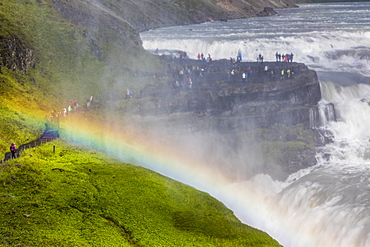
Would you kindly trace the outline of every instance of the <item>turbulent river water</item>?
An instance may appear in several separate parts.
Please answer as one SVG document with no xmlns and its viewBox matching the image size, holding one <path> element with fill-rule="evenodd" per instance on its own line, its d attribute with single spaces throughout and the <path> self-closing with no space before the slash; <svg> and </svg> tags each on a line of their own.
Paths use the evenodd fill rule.
<svg viewBox="0 0 370 247">
<path fill-rule="evenodd" d="M 186 51 L 190 58 L 196 58 L 198 53 L 210 54 L 213 59 L 236 57 L 238 52 L 242 53 L 244 61 L 255 61 L 258 55 L 262 54 L 265 60 L 275 61 L 275 53 L 294 53 L 294 61 L 303 63 L 318 72 L 322 94 L 322 104 L 331 103 L 335 106 L 336 122 L 323 114 L 319 128 L 330 130 L 334 135 L 334 142 L 317 150 L 317 166 L 290 175 L 286 181 L 276 181 L 261 173 L 250 180 L 221 185 L 223 189 L 209 192 L 225 203 L 245 223 L 266 231 L 283 245 L 292 247 L 309 246 L 335 247 L 344 246 L 370 246 L 370 105 L 370 24 L 370 2 L 353 3 L 305 4 L 293 9 L 278 10 L 279 15 L 262 18 L 254 18 L 221 22 L 212 22 L 196 25 L 163 28 L 141 33 L 144 47 L 149 50 L 179 50 Z M 193 184 L 190 178 L 186 183 Z"/>
</svg>

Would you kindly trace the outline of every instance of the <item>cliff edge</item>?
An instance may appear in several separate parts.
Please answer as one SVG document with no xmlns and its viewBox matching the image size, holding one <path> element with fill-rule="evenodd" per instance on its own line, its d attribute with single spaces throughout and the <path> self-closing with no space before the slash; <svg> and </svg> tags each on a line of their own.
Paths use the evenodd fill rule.
<svg viewBox="0 0 370 247">
<path fill-rule="evenodd" d="M 128 98 L 130 107 L 120 114 L 125 115 L 128 120 L 125 124 L 138 126 L 154 139 L 168 138 L 180 148 L 194 154 L 194 143 L 200 143 L 199 152 L 203 152 L 205 146 L 208 151 L 198 155 L 205 159 L 214 163 L 233 164 L 232 166 L 250 166 L 243 176 L 252 176 L 258 173 L 266 173 L 278 179 L 285 179 L 288 175 L 306 167 L 315 165 L 315 147 L 324 144 L 317 129 L 319 122 L 314 116 L 318 114 L 318 103 L 321 98 L 320 87 L 316 72 L 307 68 L 304 64 L 292 62 L 243 62 L 231 64 L 229 60 L 220 60 L 209 63 L 199 60 L 172 58 L 162 56 L 168 64 L 168 74 L 173 75 L 173 80 L 163 84 L 156 84 L 148 85 L 135 94 L 132 99 Z M 190 145 L 185 144 L 189 138 L 193 140 Z M 114 110 L 119 113 L 119 108 Z"/>
</svg>

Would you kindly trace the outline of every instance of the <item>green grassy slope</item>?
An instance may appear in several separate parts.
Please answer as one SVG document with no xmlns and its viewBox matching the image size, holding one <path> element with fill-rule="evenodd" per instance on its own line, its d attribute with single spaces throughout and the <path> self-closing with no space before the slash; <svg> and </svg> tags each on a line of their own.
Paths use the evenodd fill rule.
<svg viewBox="0 0 370 247">
<path fill-rule="evenodd" d="M 34 140 L 40 136 L 45 128 L 44 121 L 44 115 L 48 110 L 47 102 L 43 102 L 44 95 L 48 93 L 48 89 L 42 90 L 34 84 L 25 76 L 18 73 L 14 73 L 2 67 L 2 74 L 0 74 L 0 154 L 2 155 L 6 152 L 9 152 L 10 143 L 14 142 L 18 145 L 24 143 Z"/>
<path fill-rule="evenodd" d="M 95 9 L 90 6 L 79 1 L 48 1 L 26 0 L 4 1 L 0 6 L 0 16 L 2 20 L 0 28 L 1 32 L 9 35 L 15 35 L 35 51 L 36 69 L 28 72 L 27 76 L 43 88 L 47 87 L 53 91 L 53 95 L 44 95 L 53 105 L 60 104 L 63 100 L 68 103 L 70 99 L 85 99 L 92 95 L 106 94 L 112 92 L 124 94 L 126 87 L 140 83 L 131 75 L 139 72 L 152 73 L 157 72 L 161 67 L 154 57 L 146 53 L 143 49 L 137 33 L 125 22 L 112 18 L 104 12 Z"/>
<path fill-rule="evenodd" d="M 10 244 L 29 244 L 33 246 L 280 246 L 277 242 L 262 232 L 242 224 L 224 205 L 207 194 L 148 170 L 128 164 L 123 164 L 111 158 L 91 150 L 86 150 L 71 146 L 59 140 L 34 149 L 27 150 L 23 156 L 11 163 L 0 167 L 0 237 Z M 55 145 L 56 153 L 52 152 Z"/>
</svg>

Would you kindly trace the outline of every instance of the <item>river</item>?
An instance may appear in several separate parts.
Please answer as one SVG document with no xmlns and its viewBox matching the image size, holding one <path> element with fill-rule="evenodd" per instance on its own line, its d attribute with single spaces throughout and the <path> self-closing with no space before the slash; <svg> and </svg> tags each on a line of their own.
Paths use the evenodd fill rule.
<svg viewBox="0 0 370 247">
<path fill-rule="evenodd" d="M 370 60 L 370 2 L 349 3 L 301 4 L 298 8 L 278 10 L 279 14 L 271 17 L 243 19 L 224 22 L 217 21 L 196 25 L 162 28 L 141 33 L 144 47 L 152 51 L 157 50 L 164 53 L 170 50 L 183 50 L 194 60 L 199 52 L 216 59 L 235 57 L 241 51 L 244 61 L 255 61 L 258 55 L 262 54 L 267 61 L 275 61 L 275 53 L 294 53 L 294 61 L 304 63 L 310 68 L 318 72 L 322 94 L 321 104 L 331 103 L 335 106 L 336 122 L 322 116 L 322 125 L 317 127 L 334 132 L 334 142 L 317 149 L 317 166 L 291 174 L 286 181 L 277 181 L 264 174 L 260 174 L 249 180 L 223 184 L 219 191 L 201 187 L 226 204 L 243 222 L 265 231 L 285 246 L 296 247 L 311 247 L 370 246 L 370 105 Z M 191 178 L 185 183 L 192 184 Z"/>
</svg>

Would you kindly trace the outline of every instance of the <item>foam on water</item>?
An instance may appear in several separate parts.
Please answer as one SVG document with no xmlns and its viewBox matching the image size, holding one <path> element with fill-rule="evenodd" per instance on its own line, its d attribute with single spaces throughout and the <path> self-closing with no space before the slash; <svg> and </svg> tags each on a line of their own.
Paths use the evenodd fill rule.
<svg viewBox="0 0 370 247">
<path fill-rule="evenodd" d="M 195 25 L 157 29 L 142 33 L 141 37 L 145 48 L 149 50 L 173 49 L 186 51 L 190 57 L 195 58 L 198 53 L 210 54 L 215 59 L 235 57 L 240 50 L 244 60 L 254 61 L 260 52 L 266 60 L 275 61 L 275 52 L 284 53 L 294 53 L 296 61 L 302 62 L 316 69 L 336 71 L 343 70 L 345 66 L 350 66 L 350 70 L 363 71 L 369 71 L 369 54 L 350 53 L 337 57 L 330 56 L 330 54 L 339 53 L 344 50 L 350 50 L 355 47 L 362 46 L 369 50 L 370 22 L 370 12 L 368 3 L 352 3 L 340 5 L 325 4 L 315 5 L 303 5 L 300 9 L 279 10 L 283 15 L 264 18 L 254 18 L 242 20 L 236 20 L 225 22 L 213 22 Z"/>
</svg>

